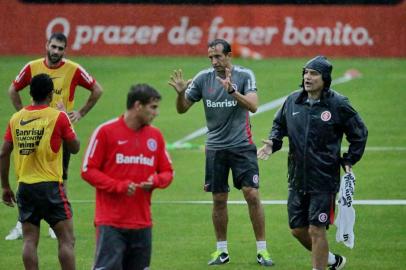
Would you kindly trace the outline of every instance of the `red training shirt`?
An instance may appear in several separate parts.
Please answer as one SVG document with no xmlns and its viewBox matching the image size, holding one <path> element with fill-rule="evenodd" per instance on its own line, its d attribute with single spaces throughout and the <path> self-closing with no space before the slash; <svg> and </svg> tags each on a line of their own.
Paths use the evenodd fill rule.
<svg viewBox="0 0 406 270">
<path fill-rule="evenodd" d="M 169 155 L 166 151 L 164 139 L 159 129 L 149 125 L 143 127 L 136 131 L 130 128 L 125 124 L 123 116 L 104 123 L 95 130 L 90 140 L 82 165 L 82 178 L 96 188 L 96 198 L 95 225 L 107 225 L 120 228 L 135 229 L 152 227 L 151 213 L 150 208 L 152 191 L 146 191 L 137 187 L 133 196 L 127 196 L 127 189 L 130 182 L 138 183 L 146 181 L 150 175 L 153 175 L 153 188 L 166 188 L 173 180 L 173 171 Z"/>
</svg>

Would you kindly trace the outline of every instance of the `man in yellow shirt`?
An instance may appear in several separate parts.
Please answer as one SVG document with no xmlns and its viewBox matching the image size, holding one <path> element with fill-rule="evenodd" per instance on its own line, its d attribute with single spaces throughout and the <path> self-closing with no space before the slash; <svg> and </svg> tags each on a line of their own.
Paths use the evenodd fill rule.
<svg viewBox="0 0 406 270">
<path fill-rule="evenodd" d="M 22 224 L 23 237 L 24 241 L 23 248 L 23 261 L 26 269 L 38 269 L 37 249 L 40 231 L 40 222 L 43 218 L 55 232 L 58 240 L 58 256 L 62 269 L 75 269 L 74 242 L 72 214 L 72 210 L 66 195 L 62 178 L 62 143 L 66 144 L 66 151 L 76 154 L 79 150 L 80 144 L 66 113 L 49 107 L 52 98 L 54 87 L 52 80 L 48 74 L 40 74 L 33 77 L 30 84 L 30 94 L 33 100 L 32 105 L 25 107 L 13 115 L 10 120 L 4 137 L 4 141 L 0 154 L 0 172 L 3 202 L 7 205 L 13 207 L 18 200 L 19 220 Z M 19 184 L 16 198 L 9 184 L 10 157 L 13 151 L 15 174 Z"/>
<path fill-rule="evenodd" d="M 42 73 L 48 74 L 53 79 L 54 87 L 54 93 L 50 105 L 52 107 L 67 112 L 72 123 L 79 121 L 82 117 L 86 115 L 96 103 L 102 94 L 102 88 L 98 82 L 91 76 L 80 65 L 65 58 L 64 59 L 67 43 L 67 39 L 65 35 L 61 33 L 53 33 L 50 37 L 46 44 L 46 57 L 31 61 L 25 65 L 16 78 L 11 84 L 8 91 L 13 105 L 18 112 L 23 106 L 19 92 L 24 89 L 29 85 L 33 76 Z M 74 104 L 75 90 L 78 85 L 90 91 L 89 98 L 83 107 L 76 111 L 74 109 Z M 68 178 L 68 169 L 70 158 L 69 151 L 65 151 L 65 145 L 63 145 L 63 178 L 66 189 L 66 181 Z M 21 238 L 22 234 L 21 229 L 21 224 L 17 223 L 16 227 L 12 229 L 5 239 L 8 240 L 15 240 Z M 50 237 L 55 238 L 54 233 L 49 229 Z"/>
</svg>

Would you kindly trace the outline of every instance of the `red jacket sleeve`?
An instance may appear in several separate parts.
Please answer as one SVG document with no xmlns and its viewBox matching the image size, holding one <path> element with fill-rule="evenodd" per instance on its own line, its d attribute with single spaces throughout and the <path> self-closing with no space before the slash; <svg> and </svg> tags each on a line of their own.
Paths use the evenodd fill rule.
<svg viewBox="0 0 406 270">
<path fill-rule="evenodd" d="M 31 72 L 30 65 L 28 62 L 22 69 L 13 82 L 13 84 L 16 90 L 17 91 L 21 90 L 31 83 Z"/>
<path fill-rule="evenodd" d="M 76 138 L 76 134 L 70 121 L 69 118 L 65 112 L 60 112 L 60 114 L 58 117 L 57 122 L 56 124 L 61 131 L 61 136 L 63 139 L 68 141 Z"/>
<path fill-rule="evenodd" d="M 174 171 L 173 173 L 172 163 L 168 152 L 166 151 L 165 142 L 162 136 L 161 135 L 160 141 L 161 141 L 159 150 L 159 154 L 158 165 L 157 174 L 155 175 L 153 180 L 154 184 L 154 188 L 165 188 L 170 185 L 173 179 Z"/>
<path fill-rule="evenodd" d="M 76 80 L 77 84 L 89 90 L 92 90 L 92 88 L 95 82 L 96 82 L 94 78 L 88 73 L 86 71 L 83 67 L 79 66 L 76 70 L 74 77 L 74 80 Z"/>
<path fill-rule="evenodd" d="M 62 140 L 69 141 L 73 140 L 76 138 L 76 134 L 70 121 L 69 118 L 65 112 L 60 112 L 56 122 L 55 127 L 51 136 L 50 145 L 51 143 L 51 148 L 55 153 L 59 150 L 62 143 Z"/>
<path fill-rule="evenodd" d="M 10 123 L 9 123 L 6 130 L 4 137 L 4 141 L 13 142 L 13 140 L 11 130 Z"/>
<path fill-rule="evenodd" d="M 126 193 L 129 185 L 131 181 L 129 180 L 122 181 L 111 177 L 105 174 L 102 170 L 105 158 L 108 154 L 106 148 L 108 144 L 106 136 L 102 129 L 96 129 L 93 134 L 91 138 L 88 146 L 86 150 L 82 165 L 81 174 L 82 178 L 97 189 L 103 190 L 108 192 L 117 193 Z"/>
</svg>

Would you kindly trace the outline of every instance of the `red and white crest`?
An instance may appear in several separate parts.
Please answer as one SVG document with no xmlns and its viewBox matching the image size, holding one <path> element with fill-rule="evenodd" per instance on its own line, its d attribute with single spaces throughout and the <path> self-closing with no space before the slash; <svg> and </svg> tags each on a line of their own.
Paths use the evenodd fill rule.
<svg viewBox="0 0 406 270">
<path fill-rule="evenodd" d="M 331 119 L 331 115 L 330 111 L 325 111 L 321 113 L 321 120 L 327 122 L 325 121 L 329 121 Z"/>
</svg>

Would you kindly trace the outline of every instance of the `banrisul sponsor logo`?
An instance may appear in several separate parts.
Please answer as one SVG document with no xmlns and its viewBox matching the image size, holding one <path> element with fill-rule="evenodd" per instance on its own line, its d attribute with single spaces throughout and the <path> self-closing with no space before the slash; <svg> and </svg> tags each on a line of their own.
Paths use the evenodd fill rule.
<svg viewBox="0 0 406 270">
<path fill-rule="evenodd" d="M 15 131 L 16 138 L 18 143 L 19 151 L 20 155 L 28 155 L 34 152 L 35 152 L 36 147 L 39 146 L 41 140 L 44 134 L 44 128 L 39 129 L 35 128 L 29 129 L 28 130 L 22 129 L 18 129 L 18 127 Z M 27 120 L 26 123 L 32 122 L 33 121 Z"/>
<path fill-rule="evenodd" d="M 233 100 L 224 99 L 226 100 L 222 101 L 219 101 L 217 102 L 209 100 L 206 100 L 206 106 L 209 108 L 220 108 L 229 107 L 233 107 L 237 106 L 237 101 Z"/>
<path fill-rule="evenodd" d="M 154 157 L 147 157 L 141 154 L 142 155 L 135 156 L 129 155 L 125 155 L 121 153 L 117 153 L 116 156 L 116 163 L 119 164 L 138 164 L 150 166 L 154 166 Z"/>
</svg>

